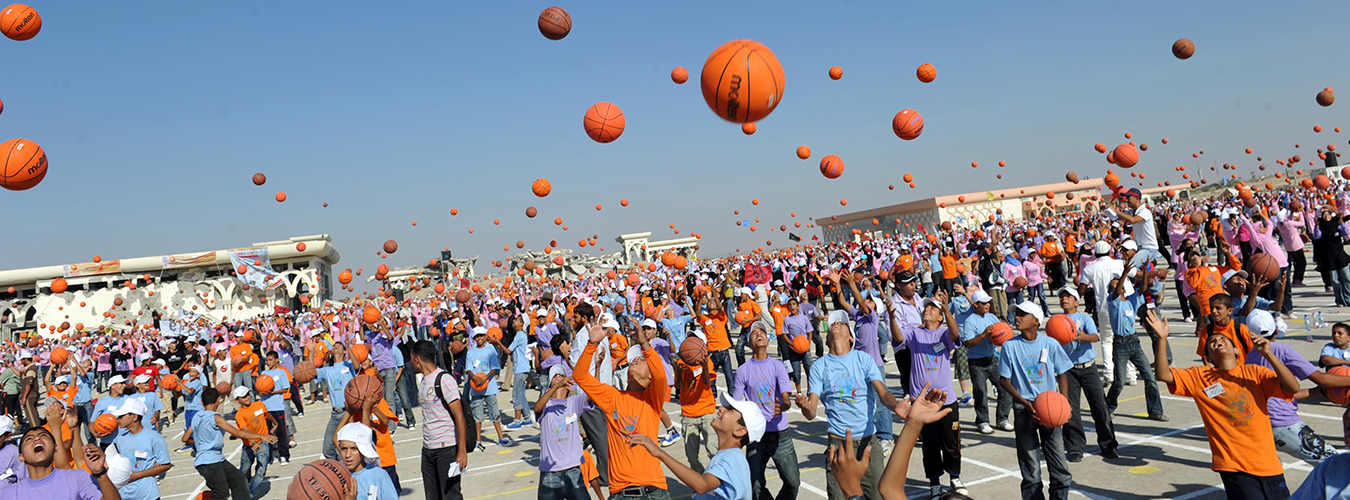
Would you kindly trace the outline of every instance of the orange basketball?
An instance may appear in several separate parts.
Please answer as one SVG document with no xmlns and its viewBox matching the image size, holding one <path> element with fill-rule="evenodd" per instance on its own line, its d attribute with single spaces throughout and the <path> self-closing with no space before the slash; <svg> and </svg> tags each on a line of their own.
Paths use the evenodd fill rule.
<svg viewBox="0 0 1350 500">
<path fill-rule="evenodd" d="M 45 153 L 40 146 L 26 139 L 13 139 L 0 144 L 0 154 L 5 156 L 4 170 L 0 174 L 0 187 L 15 191 L 22 191 L 33 187 L 42 181 L 46 174 L 48 165 Z M 11 6 L 6 11 L 15 8 Z"/>
<path fill-rule="evenodd" d="M 383 245 L 383 249 L 386 254 L 391 254 L 397 252 L 398 248 L 398 243 L 394 240 L 390 239 L 385 241 Z"/>
<path fill-rule="evenodd" d="M 1069 344 L 1077 335 L 1078 331 L 1077 324 L 1071 317 L 1066 314 L 1056 314 L 1050 318 L 1047 324 L 1046 331 L 1048 335 L 1063 344 Z"/>
<path fill-rule="evenodd" d="M 561 7 L 553 6 L 542 11 L 538 19 L 538 27 L 542 35 L 551 40 L 560 40 L 568 35 L 572 26 L 572 20 L 569 13 Z"/>
<path fill-rule="evenodd" d="M 840 177 L 844 170 L 844 163 L 841 158 L 836 155 L 831 154 L 824 157 L 820 163 L 820 170 L 823 175 L 828 178 L 833 179 Z"/>
<path fill-rule="evenodd" d="M 1318 174 L 1313 180 L 1314 185 L 1319 189 L 1326 190 L 1331 184 L 1330 179 L 1325 175 Z"/>
<path fill-rule="evenodd" d="M 1247 266 L 1254 276 L 1262 276 L 1268 281 L 1272 283 L 1276 282 L 1279 278 L 1281 271 L 1279 264 L 1271 255 L 1264 253 L 1257 253 L 1252 256 Z"/>
<path fill-rule="evenodd" d="M 1116 174 L 1112 173 L 1105 176 L 1104 183 L 1110 188 L 1117 188 L 1120 184 L 1120 177 Z"/>
<path fill-rule="evenodd" d="M 50 361 L 55 365 L 63 365 L 69 360 L 69 353 L 65 348 L 58 347 L 50 352 Z"/>
<path fill-rule="evenodd" d="M 1190 39 L 1182 38 L 1176 41 L 1172 47 L 1172 53 L 1179 59 L 1185 60 L 1193 56 L 1195 49 L 1194 43 Z"/>
<path fill-rule="evenodd" d="M 532 184 L 532 192 L 538 197 L 547 197 L 551 192 L 551 182 L 543 178 L 538 178 Z"/>
<path fill-rule="evenodd" d="M 368 306 L 363 310 L 362 314 L 362 318 L 366 324 L 374 324 L 380 319 L 381 315 L 380 311 L 377 308 Z"/>
<path fill-rule="evenodd" d="M 295 364 L 295 367 L 293 371 L 293 378 L 296 383 L 303 384 L 312 381 L 317 375 L 317 370 L 312 361 L 308 360 L 304 360 Z"/>
<path fill-rule="evenodd" d="M 34 37 L 40 30 L 42 26 L 41 18 L 36 11 L 27 5 L 21 4 L 13 4 L 0 11 L 0 29 L 6 37 L 18 41 L 25 41 Z"/>
<path fill-rule="evenodd" d="M 260 394 L 268 393 L 275 389 L 275 380 L 270 375 L 259 375 L 255 380 L 255 389 Z"/>
<path fill-rule="evenodd" d="M 110 413 L 103 413 L 94 420 L 91 425 L 91 430 L 96 433 L 102 435 L 109 435 L 116 431 L 118 427 L 116 418 Z"/>
<path fill-rule="evenodd" d="M 707 348 L 705 343 L 701 338 L 691 335 L 681 343 L 678 355 L 683 362 L 687 365 L 694 366 L 700 366 L 707 360 Z"/>
<path fill-rule="evenodd" d="M 893 120 L 893 132 L 902 139 L 907 140 L 912 140 L 920 136 L 923 131 L 924 123 L 922 115 L 916 111 L 911 109 L 904 109 L 896 114 Z"/>
<path fill-rule="evenodd" d="M 344 499 L 352 489 L 356 488 L 356 482 L 344 464 L 338 460 L 324 459 L 306 464 L 293 478 L 288 488 L 286 498 L 294 500 L 325 500 Z"/>
<path fill-rule="evenodd" d="M 799 158 L 804 160 L 809 158 L 811 155 L 811 151 L 808 146 L 802 145 L 797 148 L 796 153 Z"/>
<path fill-rule="evenodd" d="M 839 80 L 842 76 L 842 68 L 838 66 L 834 66 L 829 69 L 829 77 L 834 80 Z"/>
<path fill-rule="evenodd" d="M 1000 346 L 1005 342 L 1012 339 L 1014 336 L 1014 332 L 1010 325 L 1004 322 L 1000 322 L 993 325 L 991 328 L 990 340 L 996 346 Z"/>
<path fill-rule="evenodd" d="M 461 303 L 461 304 L 469 302 L 471 296 L 468 290 L 462 289 L 456 292 L 455 298 L 457 302 Z"/>
<path fill-rule="evenodd" d="M 743 123 L 741 128 L 743 133 L 746 135 L 753 135 L 757 130 L 757 125 L 752 122 L 747 123 Z"/>
<path fill-rule="evenodd" d="M 252 178 L 252 182 L 256 185 L 260 186 L 265 184 L 266 180 L 266 175 L 260 172 L 254 174 Z"/>
<path fill-rule="evenodd" d="M 790 347 L 795 353 L 802 354 L 807 352 L 810 347 L 810 339 L 805 335 L 800 335 L 791 339 Z"/>
<path fill-rule="evenodd" d="M 1130 168 L 1137 164 L 1139 156 L 1139 152 L 1135 146 L 1130 144 L 1120 144 L 1112 152 L 1114 163 L 1122 168 Z"/>
<path fill-rule="evenodd" d="M 1057 391 L 1045 391 L 1037 395 L 1033 403 L 1037 418 L 1042 425 L 1049 428 L 1057 428 L 1065 424 L 1070 419 L 1072 410 L 1066 397 Z"/>
<path fill-rule="evenodd" d="M 936 68 L 931 64 L 925 63 L 918 66 L 916 73 L 919 80 L 924 83 L 930 83 L 936 79 Z"/>
<path fill-rule="evenodd" d="M 1339 388 L 1324 388 L 1323 390 L 1325 397 L 1336 404 L 1344 406 L 1350 403 L 1350 388 L 1341 387 Z M 1330 368 L 1327 372 L 1328 374 L 1342 376 L 1350 376 L 1350 367 L 1342 365 Z"/>
<path fill-rule="evenodd" d="M 607 143 L 614 141 L 623 133 L 626 121 L 622 111 L 617 105 L 609 102 L 600 102 L 590 107 L 584 115 L 583 124 L 589 137 L 596 142 Z"/>
<path fill-rule="evenodd" d="M 706 61 L 701 74 L 702 92 L 706 102 L 716 115 L 728 121 L 743 123 L 759 121 L 770 114 L 781 100 L 785 90 L 785 76 L 781 65 L 773 52 L 759 42 L 743 39 L 729 42 L 716 49 Z"/>
<path fill-rule="evenodd" d="M 166 390 L 173 391 L 178 391 L 181 387 L 181 380 L 175 375 L 169 374 L 162 377 L 159 382 L 159 385 Z"/>
<path fill-rule="evenodd" d="M 232 387 L 230 382 L 222 381 L 216 384 L 215 388 L 219 394 L 227 398 L 230 393 Z"/>
<path fill-rule="evenodd" d="M 378 379 L 372 376 L 365 374 L 359 374 L 349 381 L 344 390 L 346 408 L 351 409 L 356 409 L 361 407 L 364 400 L 371 399 L 378 400 L 382 398 L 382 382 Z"/>
<path fill-rule="evenodd" d="M 677 66 L 672 70 L 671 75 L 672 80 L 677 84 L 684 84 L 687 80 L 689 75 L 687 69 L 682 66 Z"/>
</svg>

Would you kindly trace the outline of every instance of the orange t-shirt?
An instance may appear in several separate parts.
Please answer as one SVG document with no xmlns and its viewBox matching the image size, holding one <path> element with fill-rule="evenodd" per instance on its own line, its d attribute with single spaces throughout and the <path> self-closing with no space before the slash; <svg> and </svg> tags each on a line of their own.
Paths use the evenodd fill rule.
<svg viewBox="0 0 1350 500">
<path fill-rule="evenodd" d="M 707 347 L 710 352 L 714 352 L 732 347 L 727 330 L 728 319 L 724 310 L 714 315 L 706 315 L 700 314 L 700 321 L 703 325 L 703 329 L 707 338 Z"/>
<path fill-rule="evenodd" d="M 235 362 L 235 373 L 241 373 L 245 371 L 255 372 L 257 364 L 257 357 L 254 353 L 250 345 L 246 344 L 237 344 L 230 347 L 229 356 L 233 360 L 243 357 L 247 360 L 241 364 Z"/>
<path fill-rule="evenodd" d="M 291 371 L 283 366 L 279 366 L 286 374 L 287 378 L 288 386 L 293 387 L 295 385 Z M 284 399 L 289 399 L 291 391 L 287 390 L 281 394 Z"/>
<path fill-rule="evenodd" d="M 251 404 L 238 410 L 235 417 L 236 424 L 239 429 L 252 433 L 265 435 L 270 434 L 267 424 L 267 418 L 268 412 L 264 404 L 260 401 L 255 401 Z M 253 440 L 243 439 L 244 446 L 253 446 Z"/>
<path fill-rule="evenodd" d="M 1265 477 L 1283 474 L 1283 467 L 1276 451 L 1267 405 L 1269 398 L 1274 397 L 1290 400 L 1292 396 L 1284 392 L 1275 373 L 1264 366 L 1244 364 L 1230 370 L 1219 370 L 1212 367 L 1198 366 L 1182 369 L 1172 368 L 1174 382 L 1167 387 L 1174 394 L 1193 398 L 1201 414 L 1209 441 L 1212 454 L 1212 470 L 1219 472 L 1238 472 Z"/>
<path fill-rule="evenodd" d="M 1236 262 L 1235 258 L 1229 255 L 1229 266 L 1207 266 L 1187 269 L 1185 276 L 1186 283 L 1195 290 L 1201 314 L 1206 316 L 1210 314 L 1209 298 L 1220 293 L 1225 293 L 1222 286 L 1222 276 L 1227 270 L 1240 268 L 1240 262 Z"/>
<path fill-rule="evenodd" d="M 73 436 L 71 428 L 63 421 L 61 423 L 61 431 L 59 441 L 57 444 L 60 446 L 67 447 L 68 453 L 73 451 L 68 447 L 68 443 L 72 444 Z M 58 466 L 58 468 L 66 468 L 68 469 L 73 467 L 73 454 L 72 459 L 64 464 L 64 466 Z M 50 422 L 42 426 L 55 436 L 55 433 L 52 429 Z"/>
<path fill-rule="evenodd" d="M 713 394 L 712 384 L 716 382 L 716 375 L 710 360 L 705 360 L 704 366 L 698 367 L 690 367 L 675 355 L 674 368 L 679 375 L 678 379 L 683 385 L 680 395 L 681 415 L 685 417 L 698 417 L 711 414 L 716 408 L 716 404 Z M 709 378 L 707 383 L 703 382 L 699 376 L 706 372 Z"/>
<path fill-rule="evenodd" d="M 1200 331 L 1198 344 L 1196 352 L 1201 358 L 1205 358 L 1205 348 L 1209 335 L 1216 334 L 1228 337 L 1236 347 L 1238 354 L 1238 363 L 1245 363 L 1246 356 L 1254 348 L 1249 330 L 1231 317 L 1227 325 L 1221 326 L 1211 323 Z M 1236 327 L 1241 331 L 1235 331 Z"/>
<path fill-rule="evenodd" d="M 54 396 L 63 401 L 69 406 L 73 408 L 74 404 L 73 400 L 79 388 L 73 383 L 69 383 L 68 388 L 64 391 L 60 391 L 55 389 L 54 385 L 47 386 L 48 396 Z"/>
<path fill-rule="evenodd" d="M 627 352 L 629 349 L 629 344 L 625 336 L 621 333 L 616 333 L 610 336 L 608 340 L 610 344 L 609 348 L 613 367 L 618 368 L 627 364 Z"/>
<path fill-rule="evenodd" d="M 574 372 L 577 384 L 606 415 L 609 457 L 610 491 L 618 491 L 630 486 L 653 486 L 667 490 L 667 483 L 660 461 L 641 446 L 629 446 L 628 437 L 638 432 L 656 440 L 663 403 L 668 400 L 669 394 L 664 367 L 655 350 L 649 347 L 643 354 L 653 377 L 646 390 L 640 391 L 619 391 L 612 386 L 602 383 L 586 370 L 578 370 Z M 589 366 L 597 349 L 594 345 L 587 343 L 576 366 Z"/>
<path fill-rule="evenodd" d="M 1057 244 L 1051 241 L 1047 241 L 1041 245 L 1039 252 L 1046 262 L 1062 262 L 1063 257 Z"/>
<path fill-rule="evenodd" d="M 387 424 L 381 424 L 379 419 L 376 415 L 372 414 L 368 425 L 378 434 L 375 443 L 376 450 L 380 457 L 381 468 L 396 465 L 397 461 L 393 446 L 393 440 Z M 391 422 L 396 423 L 400 421 L 386 401 L 381 398 L 372 411 L 384 414 Z"/>
<path fill-rule="evenodd" d="M 943 278 L 948 280 L 956 278 L 958 275 L 957 266 L 957 262 L 954 256 L 950 255 L 945 255 L 940 257 L 940 264 L 942 267 Z"/>
<path fill-rule="evenodd" d="M 775 330 L 774 335 L 783 335 L 783 326 L 785 317 L 787 316 L 789 312 L 786 306 L 776 305 L 770 308 L 770 313 L 774 321 Z"/>
<path fill-rule="evenodd" d="M 737 323 L 743 328 L 747 328 L 755 321 L 759 319 L 762 314 L 762 308 L 754 300 L 748 300 L 738 304 L 736 316 Z"/>
</svg>

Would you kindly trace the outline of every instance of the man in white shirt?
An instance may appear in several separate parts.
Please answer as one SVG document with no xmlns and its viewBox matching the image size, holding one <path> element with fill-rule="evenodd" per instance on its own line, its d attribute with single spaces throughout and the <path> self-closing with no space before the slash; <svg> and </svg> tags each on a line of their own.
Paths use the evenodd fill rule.
<svg viewBox="0 0 1350 500">
<path fill-rule="evenodd" d="M 1154 220 L 1151 210 L 1142 204 L 1142 193 L 1137 187 L 1119 192 L 1122 198 L 1133 214 L 1118 213 L 1113 209 L 1107 209 L 1109 213 L 1131 224 L 1133 238 L 1138 247 L 1138 251 L 1130 261 L 1132 267 L 1136 269 L 1143 269 L 1143 264 L 1161 258 Z"/>
<path fill-rule="evenodd" d="M 1091 247 L 1097 259 L 1081 270 L 1082 283 L 1078 286 L 1080 295 L 1086 292 L 1086 287 L 1091 287 L 1097 306 L 1096 318 L 1100 320 L 1109 320 L 1107 308 L 1111 281 L 1120 277 L 1124 269 L 1124 262 L 1111 256 L 1112 250 L 1111 245 L 1104 241 L 1098 241 Z M 1105 372 L 1104 385 L 1109 386 L 1113 380 L 1114 370 L 1114 356 L 1103 356 Z M 1102 335 L 1100 341 L 1104 353 L 1113 353 L 1113 335 Z M 1127 372 L 1126 385 L 1135 385 L 1137 381 L 1137 370 L 1131 365 Z M 1134 250 L 1138 248 L 1134 240 L 1128 240 L 1121 245 L 1124 250 Z M 1127 282 L 1124 286 L 1128 288 L 1132 286 Z"/>
</svg>

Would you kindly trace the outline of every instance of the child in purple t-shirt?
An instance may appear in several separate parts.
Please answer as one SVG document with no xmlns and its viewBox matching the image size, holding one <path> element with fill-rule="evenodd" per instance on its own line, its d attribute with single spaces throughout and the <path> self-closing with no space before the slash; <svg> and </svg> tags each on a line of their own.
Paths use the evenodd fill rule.
<svg viewBox="0 0 1350 500">
<path fill-rule="evenodd" d="M 969 492 L 961 480 L 960 422 L 952 381 L 951 357 L 959 342 L 959 331 L 954 315 L 944 304 L 948 297 L 945 291 L 939 291 L 934 298 L 925 298 L 922 303 L 922 327 L 900 328 L 891 315 L 892 331 L 900 332 L 912 358 L 909 390 L 911 394 L 921 394 L 926 386 L 946 394 L 942 404 L 952 410 L 937 421 L 924 425 L 920 433 L 923 440 L 923 463 L 926 476 L 929 480 L 931 496 L 936 497 L 944 493 L 940 481 L 944 473 L 949 474 L 951 490 L 966 496 Z"/>
<path fill-rule="evenodd" d="M 585 479 L 581 469 L 583 458 L 579 416 L 589 407 L 585 393 L 571 391 L 572 382 L 561 365 L 550 367 L 549 374 L 550 385 L 542 393 L 534 408 L 540 428 L 540 459 L 539 464 L 541 476 L 539 493 L 541 498 L 584 498 L 588 496 Z"/>
</svg>

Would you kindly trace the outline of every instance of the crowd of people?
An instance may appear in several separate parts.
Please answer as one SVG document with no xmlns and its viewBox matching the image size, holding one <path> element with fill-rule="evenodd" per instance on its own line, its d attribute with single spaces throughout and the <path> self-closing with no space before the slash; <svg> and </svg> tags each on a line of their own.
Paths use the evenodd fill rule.
<svg viewBox="0 0 1350 500">
<path fill-rule="evenodd" d="M 973 411 L 974 432 L 1014 436 L 1023 499 L 1047 498 L 1040 463 L 1049 471 L 1048 497 L 1063 500 L 1074 483 L 1073 466 L 1090 453 L 1079 404 L 1086 398 L 1099 456 L 1108 460 L 1121 456 L 1112 421 L 1125 386 L 1143 382 L 1148 419 L 1168 422 L 1161 389 L 1195 400 L 1213 451 L 1212 465 L 1230 498 L 1291 498 L 1277 449 L 1317 466 L 1293 497 L 1350 499 L 1350 459 L 1298 419 L 1298 401 L 1343 392 L 1350 378 L 1329 371 L 1350 364 L 1350 325 L 1338 323 L 1319 358 L 1310 361 L 1282 342 L 1306 268 L 1306 247 L 1336 304 L 1350 304 L 1350 255 L 1345 254 L 1350 197 L 1336 185 L 1190 200 L 1147 200 L 1137 189 L 1116 189 L 1102 209 L 877 237 L 669 265 L 656 263 L 618 275 L 509 281 L 470 293 L 316 303 L 306 310 L 212 324 L 33 339 L 4 349 L 0 378 L 5 416 L 0 416 L 0 497 L 157 499 L 173 453 L 189 453 L 213 498 L 248 500 L 262 494 L 269 464 L 287 464 L 305 408 L 331 408 L 321 445 L 323 458 L 340 461 L 367 498 L 395 499 L 403 488 L 392 436 L 423 424 L 420 475 L 427 498 L 463 498 L 461 479 L 471 452 L 513 444 L 513 432 L 538 428 L 541 499 L 670 498 L 666 469 L 700 498 L 793 500 L 802 484 L 792 427 L 826 416 L 829 499 L 901 500 L 911 452 L 919 441 L 929 498 L 964 498 L 960 412 Z M 1167 302 L 1179 306 L 1185 329 L 1199 337 L 1196 359 L 1173 356 L 1168 340 L 1177 328 L 1158 309 Z M 1074 411 L 1063 426 L 1046 426 L 1033 403 L 1044 392 L 1062 392 Z M 343 392 L 360 373 L 382 381 L 382 393 L 353 405 Z M 1074 324 L 1070 338 L 1054 338 L 1048 327 L 1061 314 Z M 243 442 L 238 465 L 225 457 L 226 434 Z M 1267 258 L 1278 264 L 1278 278 L 1253 268 Z M 782 484 L 773 492 L 765 475 L 771 461 Z M 182 442 L 169 444 L 164 435 L 181 424 Z M 678 421 L 665 412 L 666 403 L 679 404 Z M 898 386 L 884 376 L 894 362 Z"/>
</svg>

